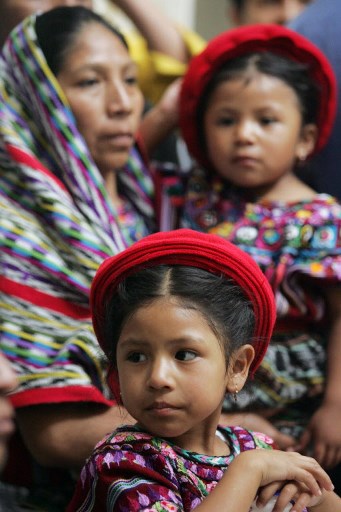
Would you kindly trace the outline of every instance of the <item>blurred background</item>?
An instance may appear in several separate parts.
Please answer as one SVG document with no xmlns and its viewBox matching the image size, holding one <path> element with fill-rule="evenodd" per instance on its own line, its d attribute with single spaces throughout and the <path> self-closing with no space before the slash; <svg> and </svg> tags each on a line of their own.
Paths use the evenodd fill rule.
<svg viewBox="0 0 341 512">
<path fill-rule="evenodd" d="M 193 29 L 205 39 L 211 38 L 225 29 L 229 27 L 228 12 L 228 4 L 227 0 L 151 0 L 178 23 Z M 108 4 L 108 0 L 96 0 L 98 4 L 98 9 L 105 11 Z M 116 9 L 120 17 L 120 27 L 121 23 L 125 24 L 129 27 L 130 23 L 123 14 Z"/>
</svg>

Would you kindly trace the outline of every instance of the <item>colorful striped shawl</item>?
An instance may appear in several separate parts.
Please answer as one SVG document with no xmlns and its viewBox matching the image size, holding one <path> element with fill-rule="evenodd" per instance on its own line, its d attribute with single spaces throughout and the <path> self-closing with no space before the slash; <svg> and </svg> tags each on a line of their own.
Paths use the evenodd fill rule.
<svg viewBox="0 0 341 512">
<path fill-rule="evenodd" d="M 77 129 L 74 118 L 58 82 L 51 72 L 39 47 L 35 32 L 35 17 L 30 17 L 14 30 L 4 47 L 0 59 L 0 214 L 1 273 L 0 278 L 0 347 L 14 364 L 19 374 L 20 387 L 13 395 L 13 403 L 18 406 L 50 402 L 86 400 L 107 403 L 109 397 L 104 376 L 105 361 L 93 334 L 88 309 L 89 286 L 97 267 L 104 258 L 120 251 L 135 241 L 120 228 L 118 216 L 108 198 L 101 175 L 94 163 L 83 139 Z M 140 230 L 146 235 L 153 222 L 153 182 L 137 148 L 133 148 L 127 166 L 118 173 L 118 180 L 127 202 L 139 218 Z"/>
</svg>

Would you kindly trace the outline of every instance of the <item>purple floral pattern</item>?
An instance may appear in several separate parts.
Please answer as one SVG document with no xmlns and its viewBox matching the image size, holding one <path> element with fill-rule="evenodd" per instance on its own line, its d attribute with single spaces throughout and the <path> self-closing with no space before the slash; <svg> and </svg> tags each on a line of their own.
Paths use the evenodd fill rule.
<svg viewBox="0 0 341 512">
<path fill-rule="evenodd" d="M 212 491 L 236 456 L 243 451 L 260 448 L 273 449 L 273 441 L 263 434 L 250 432 L 239 427 L 218 427 L 220 435 L 224 437 L 230 449 L 230 455 L 218 457 L 202 455 L 184 450 L 163 439 L 157 438 L 139 430 L 137 426 L 123 426 L 108 436 L 98 444 L 82 470 L 73 500 L 66 512 L 97 512 L 101 511 L 134 512 L 155 512 L 192 511 Z"/>
</svg>

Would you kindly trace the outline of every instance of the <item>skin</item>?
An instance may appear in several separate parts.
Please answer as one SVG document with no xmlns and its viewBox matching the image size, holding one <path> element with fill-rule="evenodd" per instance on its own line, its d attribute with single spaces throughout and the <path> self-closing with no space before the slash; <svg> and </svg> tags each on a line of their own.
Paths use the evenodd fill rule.
<svg viewBox="0 0 341 512">
<path fill-rule="evenodd" d="M 90 8 L 92 7 L 92 0 L 1 0 L 0 5 L 0 18 L 2 21 L 0 25 L 0 44 L 2 45 L 10 31 L 27 16 L 37 12 L 43 12 L 59 6 L 70 6 L 81 5 Z M 6 20 L 6 25 L 3 21 Z"/>
<path fill-rule="evenodd" d="M 230 10 L 230 16 L 235 25 L 244 25 L 265 23 L 284 24 L 299 15 L 313 0 L 244 0 L 244 6 L 240 9 L 239 9 L 233 5 Z"/>
<path fill-rule="evenodd" d="M 94 160 L 103 176 L 107 190 L 114 203 L 119 202 L 116 187 L 116 176 L 112 171 L 121 168 L 127 161 L 141 119 L 143 104 L 142 94 L 137 84 L 137 70 L 124 45 L 110 30 L 97 23 L 89 23 L 79 33 L 71 49 L 66 56 L 62 69 L 57 78 L 68 100 L 79 130 L 85 140 Z"/>
<path fill-rule="evenodd" d="M 128 412 L 146 429 L 155 435 L 169 438 L 180 447 L 211 455 L 228 454 L 228 447 L 215 434 L 220 415 L 223 400 L 226 390 L 230 392 L 243 387 L 254 353 L 253 348 L 247 344 L 235 353 L 230 365 L 227 369 L 221 343 L 201 313 L 194 309 L 186 309 L 174 298 L 165 297 L 154 301 L 149 305 L 138 309 L 125 323 L 117 345 L 117 361 L 122 399 Z"/>
<path fill-rule="evenodd" d="M 213 165 L 220 176 L 238 186 L 249 190 L 254 196 L 274 200 L 294 200 L 297 195 L 302 199 L 302 194 L 309 200 L 315 193 L 296 178 L 293 171 L 294 165 L 297 159 L 305 159 L 314 147 L 316 132 L 315 124 L 302 127 L 302 118 L 297 97 L 294 91 L 280 79 L 259 73 L 254 71 L 247 80 L 243 77 L 221 83 L 212 94 L 204 117 L 204 128 L 207 150 Z"/>
<path fill-rule="evenodd" d="M 14 390 L 17 385 L 17 379 L 15 374 L 10 365 L 3 355 L 0 352 L 0 470 L 2 469 L 6 460 L 7 450 L 7 442 L 14 429 L 14 421 L 13 423 L 14 412 L 13 408 L 7 396 L 9 392 Z"/>
</svg>

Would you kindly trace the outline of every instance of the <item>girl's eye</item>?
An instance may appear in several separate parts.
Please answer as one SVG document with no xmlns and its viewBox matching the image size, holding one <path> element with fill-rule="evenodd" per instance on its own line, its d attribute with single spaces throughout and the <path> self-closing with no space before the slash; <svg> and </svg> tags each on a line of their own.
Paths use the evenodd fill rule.
<svg viewBox="0 0 341 512">
<path fill-rule="evenodd" d="M 142 362 L 146 360 L 146 356 L 144 354 L 137 352 L 133 352 L 127 356 L 127 360 L 131 362 L 136 363 Z"/>
<path fill-rule="evenodd" d="M 194 359 L 198 355 L 194 352 L 189 350 L 181 350 L 177 352 L 175 356 L 177 360 L 184 361 L 190 361 Z"/>
<path fill-rule="evenodd" d="M 217 120 L 217 125 L 220 126 L 232 126 L 234 123 L 234 119 L 231 117 L 222 117 Z"/>
<path fill-rule="evenodd" d="M 260 119 L 262 125 L 269 125 L 275 123 L 277 120 L 273 117 L 267 116 L 265 116 Z"/>
</svg>

